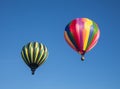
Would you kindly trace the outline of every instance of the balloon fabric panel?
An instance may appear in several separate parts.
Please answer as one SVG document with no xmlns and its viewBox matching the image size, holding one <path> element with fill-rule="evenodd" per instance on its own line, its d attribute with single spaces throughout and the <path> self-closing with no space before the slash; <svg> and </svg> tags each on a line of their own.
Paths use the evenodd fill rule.
<svg viewBox="0 0 120 89">
<path fill-rule="evenodd" d="M 35 68 L 36 69 L 45 62 L 46 59 L 48 55 L 48 51 L 46 47 L 47 46 L 45 46 L 41 43 L 35 42 L 31 42 L 29 43 L 22 48 L 21 55 L 24 61 L 31 69 L 34 75 Z"/>
<path fill-rule="evenodd" d="M 87 52 L 89 51 L 94 47 L 98 40 L 100 33 L 99 29 L 96 23 L 91 20 L 87 18 L 77 18 L 73 20 L 66 26 L 64 34 L 65 39 L 70 46 L 75 50 L 82 55 L 83 55 Z"/>
</svg>

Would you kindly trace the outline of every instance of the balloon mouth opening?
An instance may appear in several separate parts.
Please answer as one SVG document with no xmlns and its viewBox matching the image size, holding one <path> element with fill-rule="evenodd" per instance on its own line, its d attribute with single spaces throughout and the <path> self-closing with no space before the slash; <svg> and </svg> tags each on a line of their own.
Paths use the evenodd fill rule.
<svg viewBox="0 0 120 89">
<path fill-rule="evenodd" d="M 35 74 L 35 70 L 38 68 L 38 64 L 34 63 L 33 63 L 28 66 L 31 68 L 32 74 L 33 76 Z"/>
<path fill-rule="evenodd" d="M 37 69 L 31 69 L 32 73 L 33 76 L 35 74 L 35 70 Z"/>
<path fill-rule="evenodd" d="M 85 56 L 86 51 L 83 50 L 78 52 L 81 54 L 81 60 L 84 61 L 85 59 L 84 54 Z"/>
</svg>

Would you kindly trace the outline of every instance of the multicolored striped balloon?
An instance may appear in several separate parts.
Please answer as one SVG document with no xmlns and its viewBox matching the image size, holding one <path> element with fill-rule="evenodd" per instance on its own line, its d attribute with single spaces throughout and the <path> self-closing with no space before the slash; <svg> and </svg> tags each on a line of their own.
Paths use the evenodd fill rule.
<svg viewBox="0 0 120 89">
<path fill-rule="evenodd" d="M 48 51 L 46 46 L 41 43 L 35 42 L 31 42 L 27 44 L 28 45 L 23 46 L 21 53 L 21 55 L 25 63 L 31 68 L 32 74 L 34 74 L 35 70 L 41 65 L 44 63 L 48 55 Z"/>
<path fill-rule="evenodd" d="M 81 60 L 84 60 L 84 54 L 89 51 L 95 46 L 98 41 L 100 35 L 100 31 L 97 24 L 93 21 L 87 18 L 77 18 L 73 20 L 66 26 L 64 34 L 65 39 L 70 46 L 76 51 L 80 54 L 82 55 Z"/>
</svg>

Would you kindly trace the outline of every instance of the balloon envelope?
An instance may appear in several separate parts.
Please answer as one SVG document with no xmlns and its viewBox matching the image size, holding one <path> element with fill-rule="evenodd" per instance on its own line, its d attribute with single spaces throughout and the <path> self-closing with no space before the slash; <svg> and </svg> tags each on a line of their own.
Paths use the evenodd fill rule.
<svg viewBox="0 0 120 89">
<path fill-rule="evenodd" d="M 70 46 L 76 51 L 80 54 L 82 55 L 82 59 L 84 60 L 84 59 L 83 55 L 87 52 L 91 50 L 96 44 L 98 41 L 100 35 L 100 31 L 97 24 L 93 21 L 87 18 L 77 18 L 73 20 L 66 26 L 64 33 L 64 35 L 65 39 Z"/>
<path fill-rule="evenodd" d="M 21 55 L 24 61 L 30 68 L 32 72 L 33 75 L 35 71 L 40 65 L 42 65 L 44 63 L 48 55 L 48 51 L 46 46 L 41 43 L 35 42 L 31 42 L 23 46 L 21 53 Z"/>
</svg>

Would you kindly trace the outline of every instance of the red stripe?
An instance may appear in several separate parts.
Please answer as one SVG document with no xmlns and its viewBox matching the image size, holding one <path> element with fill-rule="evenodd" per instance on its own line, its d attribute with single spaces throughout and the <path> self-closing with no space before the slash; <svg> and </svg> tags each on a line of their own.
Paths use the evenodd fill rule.
<svg viewBox="0 0 120 89">
<path fill-rule="evenodd" d="M 70 30 L 73 35 L 73 37 L 75 41 L 77 47 L 76 47 L 79 52 L 80 48 L 80 36 L 78 32 L 80 32 L 76 30 L 80 30 L 76 28 L 77 21 L 75 20 L 74 19 L 70 25 Z"/>
</svg>

